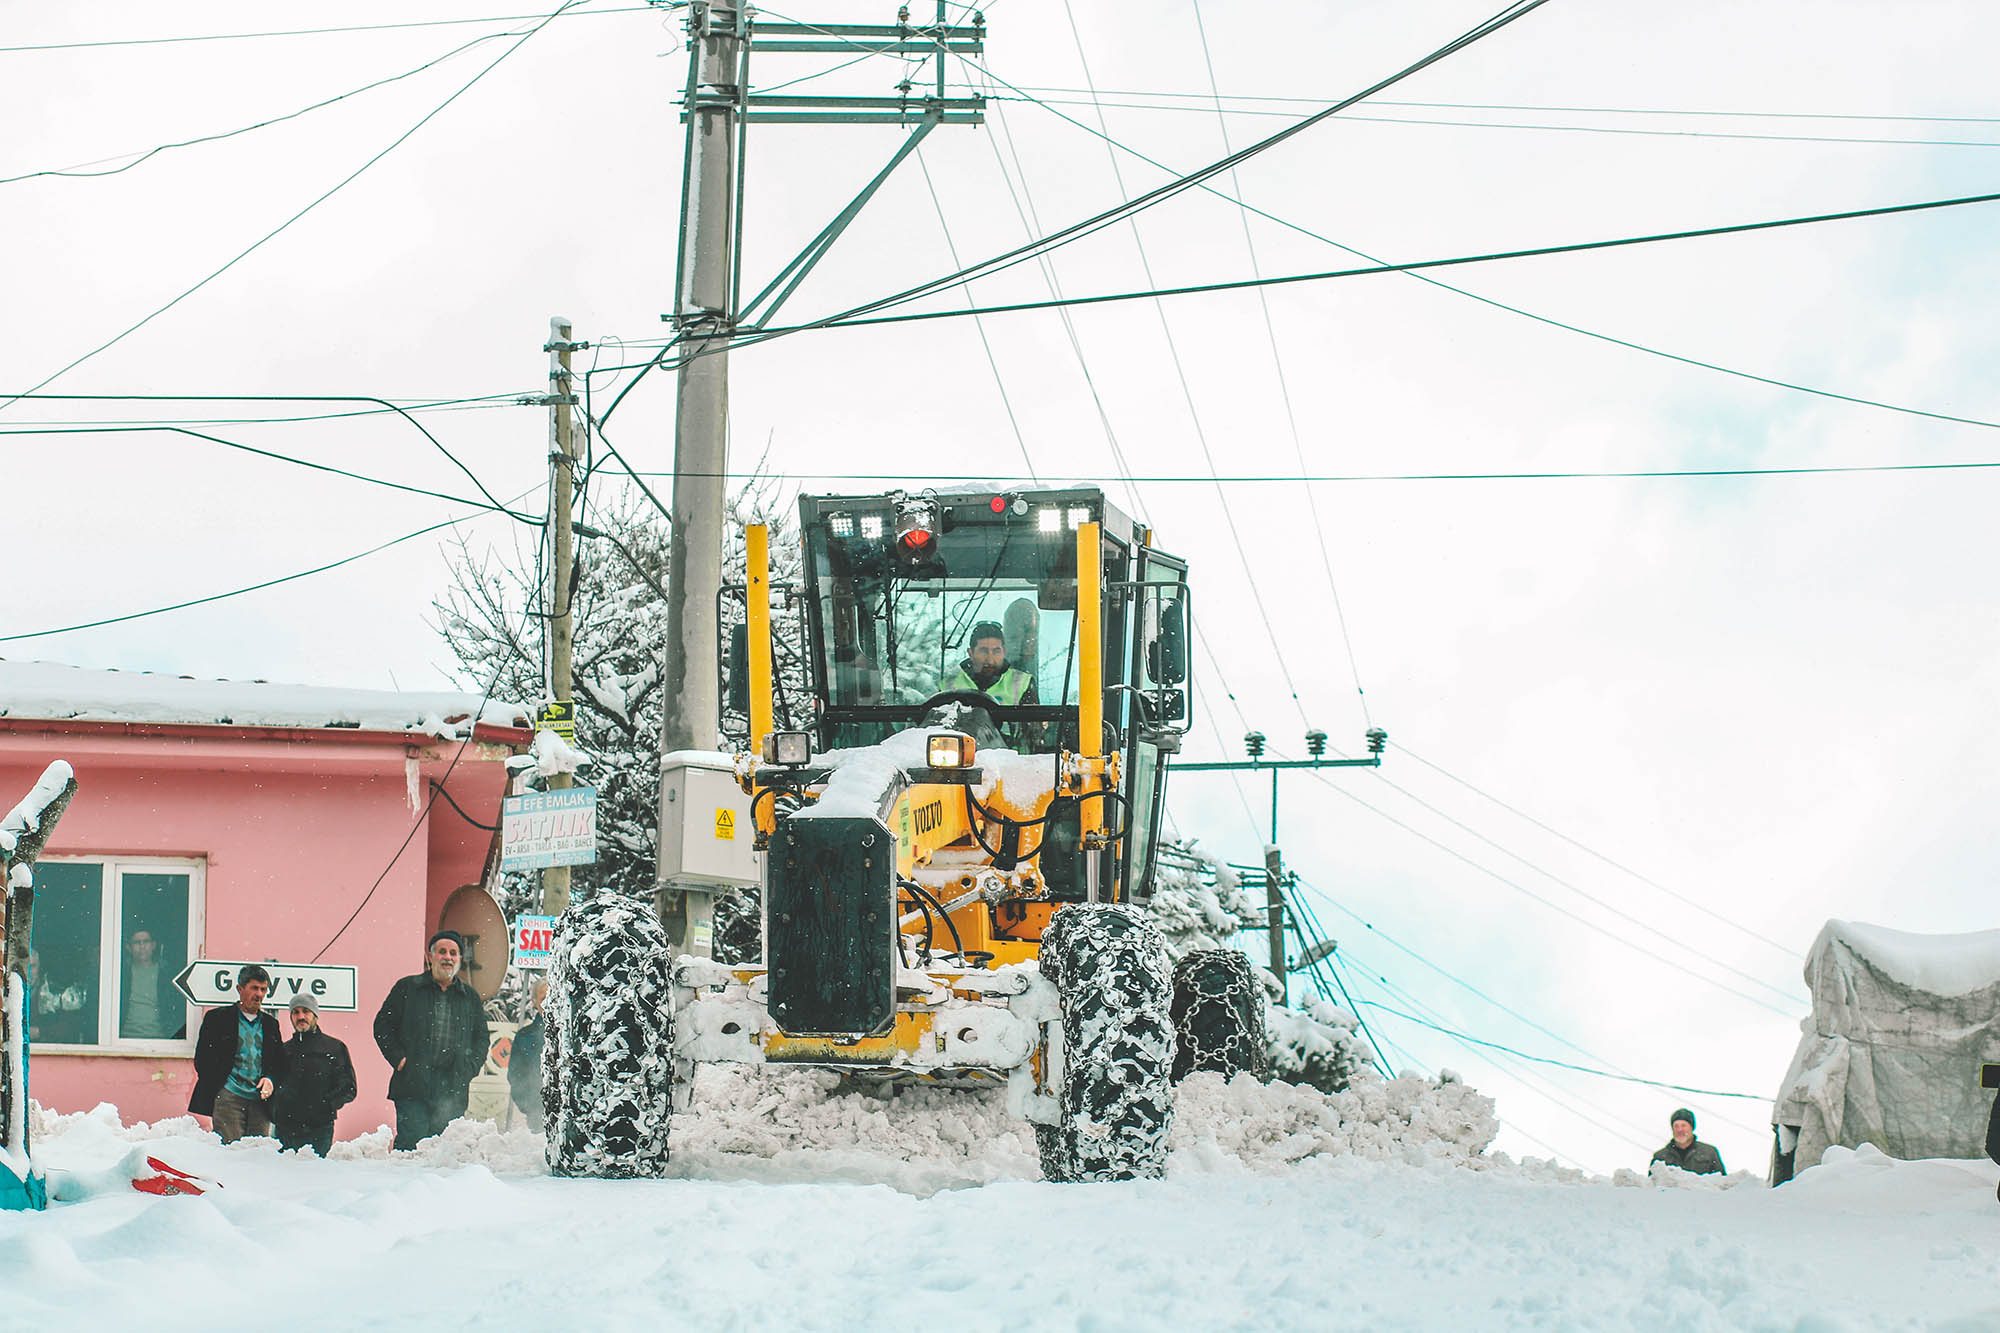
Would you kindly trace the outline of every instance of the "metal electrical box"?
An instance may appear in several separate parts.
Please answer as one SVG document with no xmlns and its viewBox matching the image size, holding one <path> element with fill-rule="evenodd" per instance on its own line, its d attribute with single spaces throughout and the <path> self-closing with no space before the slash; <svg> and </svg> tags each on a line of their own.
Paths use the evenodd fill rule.
<svg viewBox="0 0 2000 1333">
<path fill-rule="evenodd" d="M 663 884 L 733 886 L 754 886 L 760 882 L 760 855 L 753 850 L 755 829 L 750 816 L 751 798 L 742 791 L 734 772 L 734 761 L 730 755 L 701 751 L 677 751 L 662 757 L 660 837 L 658 879 Z"/>
</svg>

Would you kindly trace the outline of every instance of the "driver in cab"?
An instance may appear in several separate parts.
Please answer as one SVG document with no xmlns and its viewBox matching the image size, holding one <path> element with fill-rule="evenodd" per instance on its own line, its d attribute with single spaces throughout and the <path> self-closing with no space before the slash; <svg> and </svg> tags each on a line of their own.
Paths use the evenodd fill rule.
<svg viewBox="0 0 2000 1333">
<path fill-rule="evenodd" d="M 974 626 L 971 633 L 967 658 L 941 682 L 940 690 L 983 693 L 1003 705 L 1035 705 L 1037 701 L 1033 676 L 1008 664 L 1002 625 L 992 621 L 982 621 Z"/>
</svg>

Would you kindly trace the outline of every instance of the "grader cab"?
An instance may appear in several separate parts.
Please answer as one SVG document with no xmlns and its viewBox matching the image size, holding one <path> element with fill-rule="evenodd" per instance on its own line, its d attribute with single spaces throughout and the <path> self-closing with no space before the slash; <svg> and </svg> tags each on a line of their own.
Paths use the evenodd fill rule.
<svg viewBox="0 0 2000 1333">
<path fill-rule="evenodd" d="M 766 533 L 750 530 L 744 634 L 733 656 L 751 745 L 734 763 L 762 861 L 763 958 L 753 964 L 680 956 L 668 976 L 675 1089 L 685 1092 L 697 1061 L 824 1066 L 887 1081 L 1007 1084 L 1010 1105 L 1034 1125 L 1044 1173 L 1055 1181 L 1155 1176 L 1163 1170 L 1174 1079 L 1190 1068 L 1255 1068 L 1262 1060 L 1262 1005 L 1243 955 L 1222 949 L 1172 963 L 1147 912 L 1167 770 L 1191 716 L 1187 568 L 1093 488 L 802 497 L 803 563 L 786 632 L 774 637 Z M 782 729 L 773 637 L 803 652 L 813 726 Z"/>
</svg>

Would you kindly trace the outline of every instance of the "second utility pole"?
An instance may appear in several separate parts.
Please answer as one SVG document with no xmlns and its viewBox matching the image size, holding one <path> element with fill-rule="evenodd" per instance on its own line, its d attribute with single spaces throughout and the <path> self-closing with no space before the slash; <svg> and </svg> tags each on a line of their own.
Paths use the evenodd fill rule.
<svg viewBox="0 0 2000 1333">
<path fill-rule="evenodd" d="M 551 464 L 554 484 L 552 515 L 554 522 L 553 544 L 554 586 L 549 633 L 552 695 L 563 716 L 573 721 L 572 699 L 573 615 L 575 558 L 572 527 L 576 453 L 572 411 L 575 401 L 571 376 L 572 326 L 564 316 L 551 317 L 549 341 L 544 349 L 550 353 Z M 571 867 L 563 865 L 543 869 L 542 913 L 560 916 L 570 900 Z M 549 774 L 546 784 L 550 790 L 569 789 L 573 784 L 572 774 Z"/>
</svg>

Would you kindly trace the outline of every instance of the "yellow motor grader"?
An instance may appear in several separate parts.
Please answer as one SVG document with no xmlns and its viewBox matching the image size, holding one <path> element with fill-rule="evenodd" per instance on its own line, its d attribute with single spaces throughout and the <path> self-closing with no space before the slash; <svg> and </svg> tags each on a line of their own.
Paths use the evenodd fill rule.
<svg viewBox="0 0 2000 1333">
<path fill-rule="evenodd" d="M 1242 954 L 1218 949 L 1172 962 L 1147 912 L 1166 773 L 1191 715 L 1187 569 L 1094 488 L 802 496 L 795 624 L 781 638 L 804 658 L 813 727 L 780 729 L 767 531 L 747 532 L 746 628 L 730 672 L 747 680 L 748 749 L 734 763 L 761 859 L 763 959 L 751 965 L 683 955 L 655 980 L 627 985 L 600 1038 L 551 1035 L 550 1072 L 567 1060 L 571 1091 L 551 1095 L 550 1165 L 562 1173 L 633 1174 L 632 1160 L 665 1154 L 665 1130 L 613 1084 L 645 1079 L 654 1061 L 618 1029 L 655 1025 L 653 993 L 670 991 L 672 1092 L 685 1099 L 697 1061 L 826 1066 L 869 1079 L 1007 1083 L 1010 1105 L 1034 1125 L 1044 1174 L 1058 1182 L 1157 1176 L 1164 1168 L 1174 1080 L 1189 1069 L 1256 1069 L 1264 1058 L 1262 1002 Z M 639 943 L 607 966 L 645 974 L 656 947 Z"/>
</svg>

